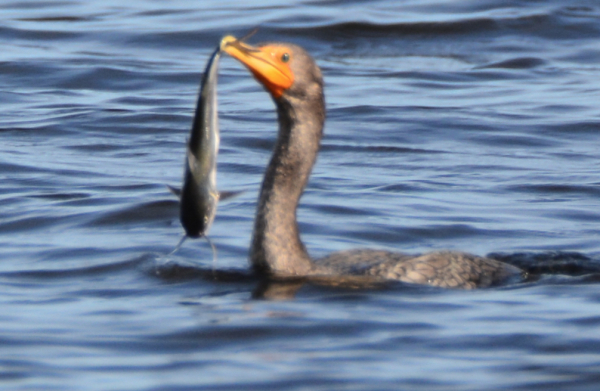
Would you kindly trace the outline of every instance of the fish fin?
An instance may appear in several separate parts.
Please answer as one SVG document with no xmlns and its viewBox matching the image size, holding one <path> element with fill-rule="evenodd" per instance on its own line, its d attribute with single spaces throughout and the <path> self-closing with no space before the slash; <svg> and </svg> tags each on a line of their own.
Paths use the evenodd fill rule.
<svg viewBox="0 0 600 391">
<path fill-rule="evenodd" d="M 198 161 L 196 157 L 190 149 L 188 144 L 188 147 L 186 153 L 187 155 L 188 169 L 193 173 L 197 171 Z"/>
<path fill-rule="evenodd" d="M 174 187 L 169 185 L 166 185 L 166 186 L 171 193 L 179 198 L 181 197 L 181 193 L 183 191 L 179 188 Z"/>
<path fill-rule="evenodd" d="M 238 196 L 243 193 L 245 192 L 243 191 L 220 191 L 219 194 L 219 201 L 222 201 L 237 197 Z"/>
</svg>

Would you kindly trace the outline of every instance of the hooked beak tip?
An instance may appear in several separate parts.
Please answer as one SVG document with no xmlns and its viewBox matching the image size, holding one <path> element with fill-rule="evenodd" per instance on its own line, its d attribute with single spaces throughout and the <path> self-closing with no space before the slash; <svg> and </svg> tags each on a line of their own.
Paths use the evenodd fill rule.
<svg viewBox="0 0 600 391">
<path fill-rule="evenodd" d="M 233 43 L 238 41 L 235 37 L 231 35 L 226 35 L 228 36 L 223 37 L 220 43 L 220 50 L 225 50 L 226 47 Z"/>
</svg>

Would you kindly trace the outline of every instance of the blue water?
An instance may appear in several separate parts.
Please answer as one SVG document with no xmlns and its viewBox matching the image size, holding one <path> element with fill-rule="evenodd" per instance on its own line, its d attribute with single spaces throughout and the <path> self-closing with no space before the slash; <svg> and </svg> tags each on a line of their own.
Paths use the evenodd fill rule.
<svg viewBox="0 0 600 391">
<path fill-rule="evenodd" d="M 397 390 L 596 390 L 600 384 L 600 159 L 600 4 L 594 1 L 314 1 L 279 2 L 264 0 L 247 5 L 225 1 L 21 1 L 2 2 L 0 77 L 0 388 L 10 390 Z M 533 278 L 522 284 L 467 292 L 397 284 L 359 289 L 314 285 L 283 286 L 261 283 L 248 272 L 247 254 L 257 193 L 277 130 L 273 102 L 241 65 L 225 55 L 221 62 L 219 84 L 221 139 L 218 180 L 220 189 L 244 191 L 240 197 L 221 203 L 210 235 L 218 250 L 216 266 L 205 241 L 187 241 L 179 252 L 169 256 L 183 232 L 178 219 L 178 204 L 165 185 L 181 185 L 185 147 L 201 75 L 209 55 L 224 34 L 244 35 L 258 25 L 260 31 L 249 41 L 291 41 L 308 49 L 324 72 L 328 115 L 321 153 L 298 212 L 303 239 L 314 258 L 341 249 L 368 247 L 415 253 L 446 248 L 496 256 L 531 271 Z"/>
</svg>

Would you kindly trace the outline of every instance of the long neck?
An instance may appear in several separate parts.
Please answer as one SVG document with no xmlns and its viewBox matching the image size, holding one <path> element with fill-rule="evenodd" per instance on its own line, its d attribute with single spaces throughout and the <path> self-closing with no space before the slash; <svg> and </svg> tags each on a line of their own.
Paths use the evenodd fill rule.
<svg viewBox="0 0 600 391">
<path fill-rule="evenodd" d="M 261 189 L 255 223 L 250 257 L 256 272 L 277 275 L 308 275 L 314 266 L 300 238 L 296 216 L 296 209 L 307 182 L 318 153 L 324 119 L 324 107 L 322 99 L 318 101 L 293 101 L 277 100 L 279 126 L 279 134 L 273 155 L 267 168 Z"/>
</svg>

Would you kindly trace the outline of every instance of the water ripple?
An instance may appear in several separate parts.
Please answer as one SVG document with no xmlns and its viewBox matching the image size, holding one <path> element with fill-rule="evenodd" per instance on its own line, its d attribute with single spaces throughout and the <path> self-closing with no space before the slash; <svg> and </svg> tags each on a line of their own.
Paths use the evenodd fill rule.
<svg viewBox="0 0 600 391">
<path fill-rule="evenodd" d="M 145 2 L 14 1 L 3 5 L 3 56 L 0 62 L 0 201 L 0 271 L 1 383 L 7 389 L 103 390 L 374 389 L 448 390 L 491 389 L 597 389 L 600 262 L 597 161 L 600 7 L 587 0 L 534 2 L 352 1 L 253 2 L 245 5 L 208 1 L 200 5 L 185 1 Z M 399 283 L 379 284 L 327 280 L 261 281 L 247 265 L 258 189 L 277 135 L 274 103 L 242 66 L 224 56 L 219 81 L 221 142 L 218 188 L 245 192 L 220 206 L 210 235 L 217 248 L 216 261 L 207 242 L 188 240 L 175 254 L 170 254 L 181 237 L 177 201 L 164 186 L 181 184 L 185 147 L 205 60 L 224 33 L 242 36 L 258 25 L 260 29 L 249 41 L 292 41 L 307 48 L 324 72 L 328 113 L 321 153 L 297 214 L 302 237 L 313 257 L 356 247 L 383 248 L 416 254 L 443 247 L 484 254 L 524 268 L 530 275 L 524 283 L 473 292 L 451 291 Z"/>
</svg>

